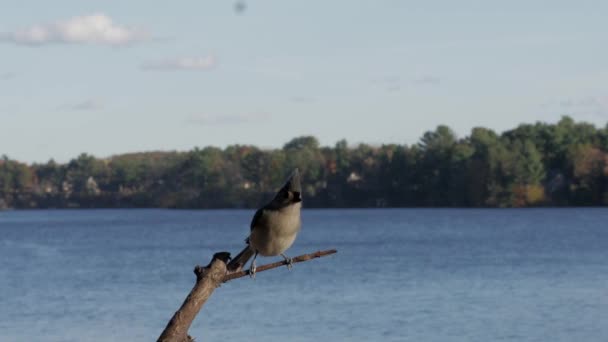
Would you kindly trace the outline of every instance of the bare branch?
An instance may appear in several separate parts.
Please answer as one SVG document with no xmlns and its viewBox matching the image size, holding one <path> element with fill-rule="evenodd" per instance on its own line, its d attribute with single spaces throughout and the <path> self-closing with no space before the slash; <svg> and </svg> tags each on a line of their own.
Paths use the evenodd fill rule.
<svg viewBox="0 0 608 342">
<path fill-rule="evenodd" d="M 337 253 L 337 250 L 331 249 L 332 250 L 318 251 L 313 253 L 301 255 L 296 257 L 292 258 L 292 263 L 296 263 L 308 261 L 313 259 L 318 258 Z M 256 268 L 256 273 L 265 271 L 279 267 L 288 265 L 287 261 L 284 260 L 277 262 L 263 265 Z M 250 274 L 250 270 L 244 270 L 239 272 L 229 273 L 224 277 L 223 282 L 226 282 L 246 276 Z"/>
<path fill-rule="evenodd" d="M 240 271 L 232 273 L 227 273 L 227 264 L 231 255 L 226 252 L 219 252 L 214 255 L 212 261 L 206 267 L 196 266 L 194 272 L 197 277 L 196 283 L 182 305 L 170 320 L 158 339 L 157 342 L 189 342 L 194 341 L 187 333 L 194 319 L 213 292 L 222 283 L 249 275 L 249 271 Z M 317 258 L 336 253 L 336 249 L 332 249 L 298 256 L 292 259 L 292 263 L 297 263 L 311 260 Z M 282 266 L 287 265 L 287 261 L 282 261 L 264 265 L 257 268 L 257 272 L 265 271 Z"/>
</svg>

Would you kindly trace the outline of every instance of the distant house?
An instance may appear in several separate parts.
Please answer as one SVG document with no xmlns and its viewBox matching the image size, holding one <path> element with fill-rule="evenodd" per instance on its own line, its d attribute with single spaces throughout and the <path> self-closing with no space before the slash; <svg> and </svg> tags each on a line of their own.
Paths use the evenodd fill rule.
<svg viewBox="0 0 608 342">
<path fill-rule="evenodd" d="M 353 171 L 353 172 L 349 173 L 351 174 L 347 177 L 347 182 L 349 183 L 353 183 L 358 182 L 362 180 L 362 177 L 357 173 Z"/>
<path fill-rule="evenodd" d="M 92 176 L 89 176 L 86 183 L 86 189 L 89 194 L 99 195 L 101 191 L 100 190 L 97 183 Z"/>
</svg>

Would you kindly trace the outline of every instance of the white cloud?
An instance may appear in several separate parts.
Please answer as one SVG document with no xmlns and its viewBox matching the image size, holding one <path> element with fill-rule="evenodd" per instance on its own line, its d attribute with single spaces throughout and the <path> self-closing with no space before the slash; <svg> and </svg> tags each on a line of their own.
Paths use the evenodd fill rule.
<svg viewBox="0 0 608 342">
<path fill-rule="evenodd" d="M 203 114 L 190 117 L 185 122 L 189 124 L 206 125 L 229 125 L 236 124 L 255 123 L 259 123 L 266 122 L 270 117 L 269 113 L 257 112 L 256 113 L 240 114 L 216 115 Z"/>
<path fill-rule="evenodd" d="M 184 57 L 173 59 L 168 59 L 160 61 L 147 63 L 142 65 L 142 69 L 147 70 L 172 71 L 183 70 L 208 70 L 213 68 L 217 65 L 217 61 L 214 55 L 208 55 L 210 56 L 198 57 Z"/>
<path fill-rule="evenodd" d="M 76 44 L 88 44 L 111 45 L 117 46 L 130 44 L 147 39 L 149 35 L 144 31 L 123 26 L 114 23 L 112 19 L 106 15 L 101 13 L 95 14 L 75 17 L 65 20 L 57 21 L 53 23 L 34 25 L 26 28 L 11 32 L 0 32 L 0 42 L 14 43 L 20 45 L 27 45 L 36 46 L 55 43 Z"/>
</svg>

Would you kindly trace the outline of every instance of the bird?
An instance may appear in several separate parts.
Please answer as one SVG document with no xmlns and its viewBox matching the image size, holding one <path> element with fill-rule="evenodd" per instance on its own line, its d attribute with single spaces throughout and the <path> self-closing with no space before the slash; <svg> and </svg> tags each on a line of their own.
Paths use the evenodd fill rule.
<svg viewBox="0 0 608 342">
<path fill-rule="evenodd" d="M 263 256 L 276 256 L 281 255 L 287 263 L 288 270 L 292 268 L 292 259 L 283 253 L 292 246 L 301 227 L 301 219 L 302 195 L 299 171 L 296 167 L 284 185 L 276 194 L 271 201 L 256 211 L 250 225 L 250 234 L 246 240 L 247 246 L 227 264 L 228 271 L 237 271 L 242 269 L 251 257 L 253 257 L 249 271 L 250 276 L 254 279 L 256 271 L 256 259 L 259 254 Z"/>
</svg>

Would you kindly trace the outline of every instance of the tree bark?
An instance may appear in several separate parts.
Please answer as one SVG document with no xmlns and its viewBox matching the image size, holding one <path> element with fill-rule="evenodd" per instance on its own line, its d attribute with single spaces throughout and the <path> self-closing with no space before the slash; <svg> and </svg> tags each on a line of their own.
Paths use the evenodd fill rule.
<svg viewBox="0 0 608 342">
<path fill-rule="evenodd" d="M 214 255 L 212 260 L 206 267 L 196 266 L 194 272 L 197 278 L 195 285 L 179 309 L 170 320 L 158 339 L 157 342 L 190 342 L 195 340 L 188 335 L 188 331 L 194 319 L 215 289 L 225 282 L 249 275 L 249 270 L 227 273 L 227 264 L 231 258 L 229 252 L 219 252 Z M 308 261 L 313 259 L 336 253 L 335 249 L 297 256 L 292 259 L 292 263 L 296 263 Z M 265 271 L 282 266 L 287 265 L 287 261 L 281 261 L 273 263 L 259 266 L 256 273 Z"/>
</svg>

